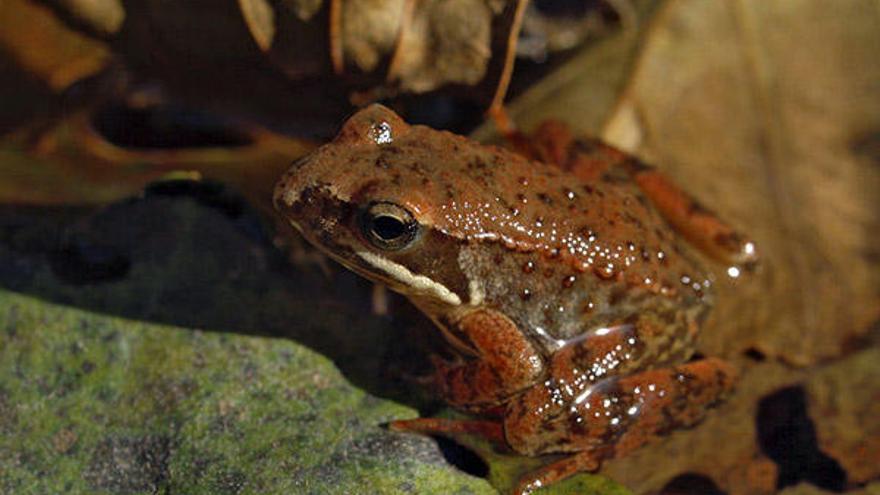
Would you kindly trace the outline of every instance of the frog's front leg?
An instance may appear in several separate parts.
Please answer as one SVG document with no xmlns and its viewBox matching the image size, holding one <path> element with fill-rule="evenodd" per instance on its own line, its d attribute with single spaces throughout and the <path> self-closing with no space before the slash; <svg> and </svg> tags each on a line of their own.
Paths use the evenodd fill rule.
<svg viewBox="0 0 880 495">
<path fill-rule="evenodd" d="M 477 354 L 474 359 L 453 365 L 436 362 L 433 380 L 447 403 L 458 408 L 485 413 L 519 391 L 525 390 L 535 382 L 544 370 L 543 360 L 533 345 L 509 318 L 497 312 L 486 309 L 480 309 L 467 314 L 456 322 L 452 331 L 455 338 L 463 342 Z M 501 423 L 497 421 L 448 420 L 432 418 L 418 418 L 391 422 L 390 427 L 395 430 L 429 434 L 477 434 L 499 444 L 505 444 Z"/>
<path fill-rule="evenodd" d="M 504 424 L 507 441 L 514 450 L 531 455 L 569 451 L 573 454 L 527 475 L 520 480 L 516 494 L 529 494 L 536 488 L 549 485 L 580 472 L 597 470 L 605 459 L 624 455 L 676 428 L 692 426 L 703 418 L 707 409 L 716 404 L 733 385 L 735 374 L 731 366 L 718 359 L 710 358 L 674 367 L 644 371 L 628 376 L 611 378 L 598 382 L 579 395 L 565 400 L 561 407 L 555 407 L 553 400 L 562 401 L 565 394 L 544 384 L 537 385 L 510 406 Z"/>
<path fill-rule="evenodd" d="M 476 357 L 458 364 L 437 366 L 434 378 L 445 400 L 452 406 L 474 410 L 497 405 L 517 392 L 525 389 L 536 381 L 544 369 L 543 359 L 534 346 L 512 320 L 500 313 L 489 309 L 479 309 L 462 316 L 450 330 L 454 338 L 461 340 L 476 353 Z"/>
<path fill-rule="evenodd" d="M 663 173 L 635 157 L 596 139 L 575 138 L 567 126 L 557 121 L 546 121 L 537 129 L 531 139 L 527 154 L 546 163 L 554 164 L 572 173 L 585 182 L 592 182 L 621 171 L 632 180 L 657 209 L 669 224 L 692 244 L 719 261 L 748 267 L 757 262 L 757 255 L 754 244 L 680 188 Z"/>
</svg>

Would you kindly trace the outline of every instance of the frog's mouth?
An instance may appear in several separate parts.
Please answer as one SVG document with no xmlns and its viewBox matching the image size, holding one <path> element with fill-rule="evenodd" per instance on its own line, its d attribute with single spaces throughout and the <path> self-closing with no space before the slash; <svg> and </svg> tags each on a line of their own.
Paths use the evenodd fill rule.
<svg viewBox="0 0 880 495">
<path fill-rule="evenodd" d="M 387 275 L 383 283 L 405 295 L 412 296 L 424 295 L 435 298 L 448 304 L 455 306 L 462 305 L 461 299 L 457 294 L 441 283 L 426 276 L 414 273 L 406 267 L 387 258 L 368 251 L 355 251 L 356 255 L 374 269 L 373 276 L 367 278 L 377 278 L 374 270 L 380 270 Z"/>
<path fill-rule="evenodd" d="M 325 245 L 312 239 L 304 233 L 307 240 L 331 258 L 353 272 L 373 282 L 380 283 L 405 296 L 440 300 L 449 305 L 457 306 L 462 304 L 460 296 L 442 284 L 424 275 L 414 273 L 406 267 L 388 258 L 356 246 L 335 244 L 332 250 Z"/>
</svg>

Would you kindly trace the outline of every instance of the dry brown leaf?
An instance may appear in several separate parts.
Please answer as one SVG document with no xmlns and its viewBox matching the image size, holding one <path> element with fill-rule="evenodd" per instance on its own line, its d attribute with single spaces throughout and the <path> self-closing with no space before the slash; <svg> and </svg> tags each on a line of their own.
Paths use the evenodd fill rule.
<svg viewBox="0 0 880 495">
<path fill-rule="evenodd" d="M 880 477 L 880 407 L 880 350 L 875 349 L 859 354 L 841 362 L 839 366 L 833 366 L 815 373 L 806 384 L 809 411 L 816 424 L 818 440 L 821 450 L 838 461 L 845 470 L 851 483 L 864 483 Z"/>
<path fill-rule="evenodd" d="M 55 92 L 62 91 L 78 80 L 94 75 L 103 69 L 109 61 L 110 51 L 102 44 L 70 30 L 50 12 L 48 8 L 23 0 L 4 0 L 0 9 L 0 53 L 11 58 L 26 71 L 36 78 L 44 82 Z"/>
<path fill-rule="evenodd" d="M 557 69 L 544 76 L 541 81 L 518 96 L 505 107 L 508 113 L 519 129 L 528 132 L 534 130 L 538 125 L 548 119 L 562 120 L 569 125 L 574 132 L 594 136 L 598 135 L 602 125 L 614 107 L 622 90 L 631 74 L 633 62 L 650 20 L 664 3 L 651 0 L 627 0 L 634 14 L 630 14 L 637 20 L 628 23 L 612 34 L 608 34 L 594 43 L 590 43 Z M 493 122 L 487 122 L 472 133 L 470 137 L 483 142 L 501 140 Z"/>
<path fill-rule="evenodd" d="M 836 492 L 826 491 L 806 483 L 802 483 L 793 487 L 788 488 L 780 492 L 780 495 L 828 495 Z M 876 495 L 880 494 L 880 483 L 872 483 L 864 488 L 845 492 L 849 495 Z"/>
<path fill-rule="evenodd" d="M 812 372 L 805 369 L 792 369 L 781 364 L 768 362 L 756 365 L 746 365 L 735 394 L 696 429 L 677 432 L 661 443 L 647 447 L 626 458 L 612 461 L 604 467 L 602 473 L 622 483 L 637 493 L 655 493 L 672 479 L 683 473 L 697 473 L 710 477 L 728 495 L 770 494 L 776 492 L 777 466 L 759 448 L 757 422 L 760 401 L 778 390 L 790 387 L 802 387 L 806 398 L 808 416 L 816 430 L 819 450 L 841 464 L 848 475 L 847 483 L 862 483 L 880 477 L 880 450 L 877 445 L 878 433 L 878 368 L 876 363 L 880 362 L 880 349 L 871 348 L 847 359 L 841 360 Z"/>
<path fill-rule="evenodd" d="M 239 0 L 239 6 L 248 28 L 256 43 L 262 51 L 266 51 L 271 47 L 275 34 L 275 18 L 274 11 L 266 0 Z"/>
<path fill-rule="evenodd" d="M 868 146 L 880 131 L 880 58 L 876 57 L 880 41 L 876 4 L 866 0 L 847 0 L 830 4 L 817 0 L 785 2 L 677 0 L 669 3 L 647 40 L 626 95 L 606 128 L 605 138 L 656 163 L 697 197 L 755 238 L 765 263 L 756 278 L 726 285 L 705 342 L 709 353 L 731 353 L 751 348 L 800 366 L 841 355 L 880 315 L 880 278 L 877 231 L 880 226 L 880 168 L 876 167 L 876 146 Z"/>
<path fill-rule="evenodd" d="M 804 376 L 802 371 L 794 371 L 775 363 L 764 363 L 744 371 L 734 396 L 710 415 L 706 421 L 693 430 L 675 432 L 661 443 L 649 446 L 628 457 L 610 462 L 603 468 L 602 473 L 622 483 L 637 494 L 656 493 L 672 479 L 683 473 L 696 473 L 710 477 L 728 495 L 757 495 L 774 493 L 776 480 L 775 465 L 761 453 L 756 443 L 757 437 L 755 422 L 757 403 L 762 397 L 780 388 L 796 384 Z"/>
<path fill-rule="evenodd" d="M 490 59 L 493 55 L 491 33 L 492 21 L 495 14 L 489 2 L 482 0 L 432 0 L 422 3 L 414 13 L 411 23 L 402 33 L 401 44 L 395 56 L 393 77 L 399 80 L 402 88 L 409 91 L 423 92 L 435 89 L 443 84 L 451 83 L 474 85 L 484 78 Z"/>
<path fill-rule="evenodd" d="M 345 61 L 361 72 L 371 72 L 377 69 L 381 61 L 388 58 L 393 52 L 398 41 L 404 20 L 404 8 L 405 0 L 386 0 L 378 2 L 374 1 L 354 1 L 342 2 L 341 23 L 341 40 Z"/>
<path fill-rule="evenodd" d="M 259 127 L 245 127 L 228 130 L 237 132 L 244 141 L 237 146 L 180 148 L 175 149 L 122 147 L 97 132 L 87 111 L 81 111 L 63 120 L 43 136 L 37 150 L 12 142 L 3 143 L 0 150 L 0 203 L 37 205 L 102 204 L 136 195 L 150 182 L 171 174 L 183 172 L 182 176 L 204 178 L 225 183 L 269 216 L 273 214 L 271 199 L 274 183 L 291 162 L 314 148 L 312 143 L 283 136 Z"/>
<path fill-rule="evenodd" d="M 51 5 L 57 9 L 61 15 L 68 17 L 77 26 L 98 37 L 109 37 L 116 34 L 122 26 L 125 19 L 125 10 L 120 0 L 47 0 L 47 4 Z"/>
</svg>

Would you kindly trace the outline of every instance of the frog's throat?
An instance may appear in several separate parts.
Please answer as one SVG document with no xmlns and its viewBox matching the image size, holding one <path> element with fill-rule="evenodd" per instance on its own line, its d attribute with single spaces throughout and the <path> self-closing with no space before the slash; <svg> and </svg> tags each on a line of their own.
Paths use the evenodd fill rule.
<svg viewBox="0 0 880 495">
<path fill-rule="evenodd" d="M 459 306 L 462 304 L 461 297 L 442 284 L 426 276 L 415 274 L 404 266 L 387 259 L 369 251 L 357 251 L 356 253 L 360 258 L 373 267 L 383 272 L 395 280 L 403 284 L 407 287 L 417 292 L 427 293 L 448 304 L 454 306 Z"/>
</svg>

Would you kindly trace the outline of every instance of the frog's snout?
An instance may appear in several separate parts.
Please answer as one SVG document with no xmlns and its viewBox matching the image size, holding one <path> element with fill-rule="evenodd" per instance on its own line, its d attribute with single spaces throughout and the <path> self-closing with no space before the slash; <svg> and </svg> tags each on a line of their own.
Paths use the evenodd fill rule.
<svg viewBox="0 0 880 495">
<path fill-rule="evenodd" d="M 281 177 L 275 187 L 273 198 L 273 203 L 276 210 L 281 210 L 286 207 L 289 207 L 299 200 L 303 189 L 303 185 L 299 179 L 300 175 L 298 172 L 308 161 L 309 156 L 307 155 L 295 161 L 287 171 Z"/>
</svg>

